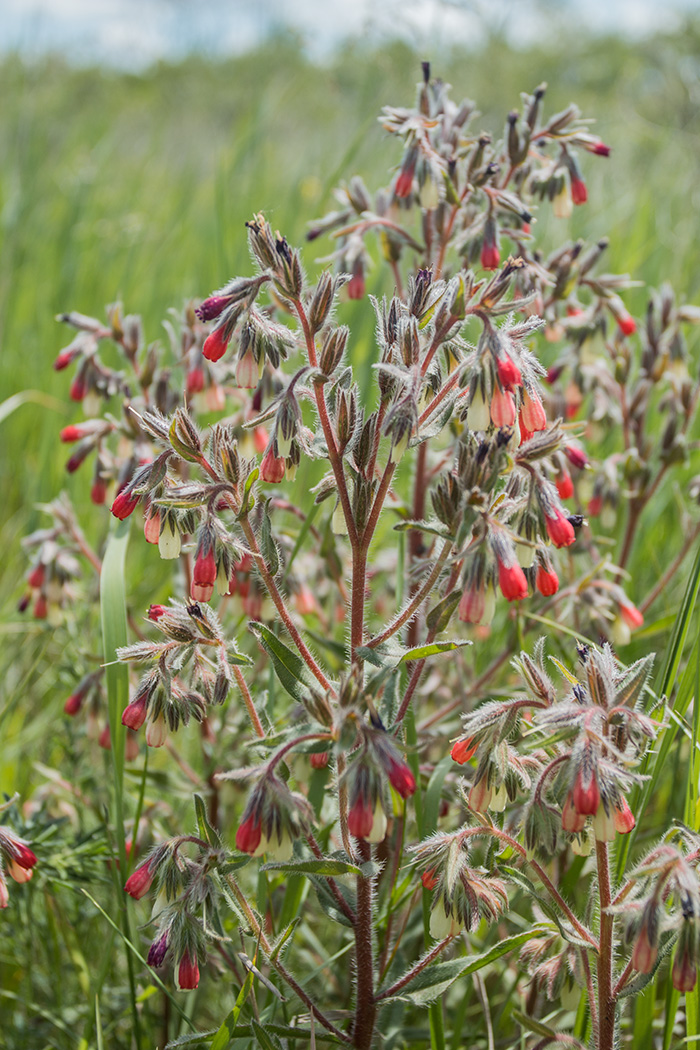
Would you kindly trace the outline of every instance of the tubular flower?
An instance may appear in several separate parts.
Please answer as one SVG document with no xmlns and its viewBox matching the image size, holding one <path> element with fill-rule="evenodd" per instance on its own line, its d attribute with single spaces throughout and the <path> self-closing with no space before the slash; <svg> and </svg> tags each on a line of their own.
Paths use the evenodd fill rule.
<svg viewBox="0 0 700 1050">
<path fill-rule="evenodd" d="M 196 953 L 191 953 L 187 950 L 179 962 L 177 974 L 177 983 L 179 990 L 192 990 L 197 988 L 199 983 L 200 975 Z"/>
<path fill-rule="evenodd" d="M 451 752 L 452 760 L 459 764 L 463 765 L 471 759 L 478 749 L 478 742 L 474 743 L 474 737 L 469 737 L 465 739 L 457 740 L 453 745 Z"/>
<path fill-rule="evenodd" d="M 541 400 L 538 395 L 525 389 L 523 393 L 523 400 L 521 410 L 521 417 L 527 430 L 531 432 L 541 431 L 546 429 L 547 423 L 546 414 Z"/>
<path fill-rule="evenodd" d="M 523 600 L 527 597 L 528 591 L 527 580 L 521 567 L 517 562 L 511 566 L 507 566 L 500 561 L 498 566 L 499 580 L 499 585 L 504 597 L 510 602 Z"/>
<path fill-rule="evenodd" d="M 573 526 L 562 511 L 557 508 L 553 516 L 545 516 L 545 524 L 548 535 L 553 544 L 559 548 L 569 546 L 575 541 L 575 532 Z"/>
<path fill-rule="evenodd" d="M 223 328 L 217 328 L 208 335 L 204 343 L 202 350 L 203 356 L 208 360 L 214 362 L 218 361 L 226 352 L 228 344 L 228 340 L 225 335 Z"/>
</svg>

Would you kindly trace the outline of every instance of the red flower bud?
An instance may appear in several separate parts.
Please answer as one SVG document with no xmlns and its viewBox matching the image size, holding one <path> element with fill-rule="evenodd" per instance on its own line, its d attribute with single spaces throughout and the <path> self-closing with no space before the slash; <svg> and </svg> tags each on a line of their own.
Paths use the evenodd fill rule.
<svg viewBox="0 0 700 1050">
<path fill-rule="evenodd" d="M 191 589 L 191 596 L 196 601 L 209 601 L 213 593 L 217 577 L 217 568 L 213 550 L 209 549 L 206 554 L 201 552 L 195 561 Z"/>
<path fill-rule="evenodd" d="M 390 783 L 400 796 L 405 799 L 414 793 L 416 789 L 416 782 L 412 772 L 406 763 L 390 758 L 387 772 Z"/>
<path fill-rule="evenodd" d="M 237 830 L 235 839 L 236 847 L 240 852 L 254 854 L 260 843 L 262 835 L 261 819 L 252 813 L 239 827 Z"/>
<path fill-rule="evenodd" d="M 498 268 L 500 260 L 500 251 L 497 243 L 485 239 L 482 245 L 480 258 L 481 266 L 487 270 L 494 270 Z"/>
<path fill-rule="evenodd" d="M 193 368 L 187 373 L 186 386 L 187 395 L 191 396 L 204 390 L 205 380 L 203 369 L 199 368 Z"/>
<path fill-rule="evenodd" d="M 689 992 L 694 989 L 697 979 L 697 971 L 695 961 L 688 950 L 679 946 L 674 959 L 672 974 L 673 987 L 677 990 L 683 992 Z"/>
<path fill-rule="evenodd" d="M 621 617 L 628 627 L 635 629 L 640 627 L 644 624 L 644 619 L 643 615 L 640 611 L 633 603 L 621 602 L 619 607 Z"/>
<path fill-rule="evenodd" d="M 556 487 L 559 495 L 562 500 L 568 500 L 574 495 L 574 485 L 570 474 L 565 470 L 563 470 L 556 478 Z"/>
<path fill-rule="evenodd" d="M 56 358 L 53 365 L 54 370 L 59 371 L 65 369 L 71 362 L 74 358 L 75 354 L 72 350 L 63 350 Z"/>
<path fill-rule="evenodd" d="M 364 270 L 361 260 L 358 260 L 353 267 L 353 272 L 351 278 L 346 287 L 348 298 L 352 300 L 358 300 L 364 297 L 366 287 L 364 274 Z"/>
<path fill-rule="evenodd" d="M 587 513 L 592 517 L 596 517 L 600 515 L 603 505 L 603 499 L 600 495 L 592 497 L 588 504 Z"/>
<path fill-rule="evenodd" d="M 581 205 L 587 202 L 587 188 L 583 179 L 582 179 L 573 175 L 571 177 L 571 197 L 574 205 Z"/>
<path fill-rule="evenodd" d="M 561 510 L 557 510 L 554 517 L 545 517 L 545 525 L 549 537 L 556 547 L 560 548 L 571 545 L 575 540 L 575 532 L 573 527 Z"/>
<path fill-rule="evenodd" d="M 360 794 L 351 808 L 348 815 L 348 828 L 351 834 L 357 838 L 365 838 L 371 833 L 374 821 L 374 809 L 370 800 L 364 797 Z"/>
<path fill-rule="evenodd" d="M 597 812 L 600 805 L 600 793 L 595 772 L 591 767 L 590 762 L 584 762 L 577 773 L 573 788 L 572 794 L 575 811 L 580 815 L 585 816 L 589 815 L 594 816 Z"/>
<path fill-rule="evenodd" d="M 167 612 L 167 608 L 165 606 L 157 604 L 152 604 L 149 608 L 147 616 L 150 620 L 157 622 L 163 614 Z"/>
<path fill-rule="evenodd" d="M 90 493 L 90 497 L 93 504 L 98 505 L 104 504 L 106 497 L 106 492 L 107 488 L 106 483 L 102 478 L 96 478 L 92 485 Z"/>
<path fill-rule="evenodd" d="M 64 706 L 64 713 L 71 716 L 76 715 L 81 708 L 85 693 L 77 690 L 66 699 Z"/>
<path fill-rule="evenodd" d="M 464 764 L 471 759 L 478 749 L 478 743 L 474 743 L 472 737 L 458 740 L 453 744 L 451 751 L 452 760 L 461 765 Z"/>
<path fill-rule="evenodd" d="M 438 878 L 435 873 L 435 869 L 431 868 L 422 873 L 421 878 L 422 883 L 425 889 L 430 890 L 434 889 L 438 882 Z"/>
<path fill-rule="evenodd" d="M 78 402 L 83 400 L 87 391 L 85 380 L 82 376 L 78 375 L 74 379 L 71 384 L 69 391 L 69 396 L 71 400 Z"/>
<path fill-rule="evenodd" d="M 522 375 L 520 369 L 508 354 L 504 353 L 502 356 L 496 359 L 496 367 L 501 385 L 506 389 L 522 385 Z"/>
<path fill-rule="evenodd" d="M 135 899 L 139 900 L 148 893 L 153 882 L 153 873 L 150 869 L 150 860 L 144 863 L 134 870 L 127 880 L 124 888 L 127 893 Z"/>
<path fill-rule="evenodd" d="M 195 313 L 200 320 L 204 322 L 216 319 L 222 312 L 231 300 L 229 296 L 218 296 L 214 295 L 209 297 L 202 302 L 200 306 L 195 309 Z"/>
<path fill-rule="evenodd" d="M 27 581 L 30 587 L 37 589 L 41 587 L 45 578 L 45 568 L 43 564 L 38 564 L 32 571 L 27 578 Z"/>
<path fill-rule="evenodd" d="M 142 691 L 130 702 L 124 710 L 122 716 L 122 724 L 135 731 L 141 728 L 146 719 L 148 703 L 148 691 Z"/>
<path fill-rule="evenodd" d="M 517 601 L 525 599 L 528 593 L 527 581 L 522 569 L 516 562 L 512 566 L 508 567 L 499 561 L 498 572 L 499 570 L 499 585 L 504 597 L 509 601 Z"/>
<path fill-rule="evenodd" d="M 196 955 L 191 955 L 187 950 L 179 963 L 177 983 L 180 990 L 192 990 L 198 987 L 200 976 Z"/>
<path fill-rule="evenodd" d="M 582 469 L 588 464 L 588 458 L 583 450 L 575 445 L 565 445 L 563 450 L 570 463 L 575 467 Z"/>
<path fill-rule="evenodd" d="M 285 461 L 283 457 L 275 457 L 272 445 L 270 445 L 261 463 L 261 476 L 262 480 L 268 483 L 279 483 L 284 479 L 285 473 Z"/>
<path fill-rule="evenodd" d="M 24 843 L 20 840 L 13 837 L 9 843 L 8 843 L 11 861 L 23 869 L 28 870 L 34 867 L 37 862 L 37 858 L 34 852 Z"/>
<path fill-rule="evenodd" d="M 60 440 L 64 443 L 72 443 L 81 440 L 85 433 L 85 432 L 80 426 L 73 424 L 63 428 L 60 433 Z"/>
<path fill-rule="evenodd" d="M 111 733 L 109 724 L 105 725 L 100 734 L 98 739 L 98 743 L 101 748 L 105 750 L 111 750 Z"/>
<path fill-rule="evenodd" d="M 218 361 L 226 352 L 228 343 L 224 333 L 223 328 L 217 328 L 208 335 L 204 343 L 202 351 L 204 357 L 208 360 L 214 362 Z"/>
<path fill-rule="evenodd" d="M 124 520 L 132 514 L 138 504 L 140 497 L 123 489 L 118 494 L 113 502 L 111 509 L 112 514 L 120 520 Z"/>
<path fill-rule="evenodd" d="M 144 524 L 144 536 L 147 542 L 151 544 L 158 544 L 160 533 L 160 517 L 157 512 L 153 515 L 145 519 Z"/>
<path fill-rule="evenodd" d="M 535 583 L 537 589 L 543 597 L 550 597 L 557 593 L 559 586 L 559 580 L 556 572 L 552 569 L 546 569 L 541 563 L 537 569 Z"/>
<path fill-rule="evenodd" d="M 48 611 L 48 607 L 46 598 L 43 594 L 39 594 L 33 606 L 33 618 L 41 620 L 46 619 Z"/>
<path fill-rule="evenodd" d="M 330 756 L 328 752 L 318 752 L 310 754 L 310 763 L 313 769 L 321 769 L 326 768 L 329 762 Z"/>
</svg>

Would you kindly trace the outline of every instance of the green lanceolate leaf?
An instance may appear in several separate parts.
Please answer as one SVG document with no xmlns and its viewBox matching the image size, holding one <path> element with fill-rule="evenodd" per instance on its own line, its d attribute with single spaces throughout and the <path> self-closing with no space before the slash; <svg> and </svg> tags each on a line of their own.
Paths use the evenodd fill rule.
<svg viewBox="0 0 700 1050">
<path fill-rule="evenodd" d="M 305 664 L 301 657 L 287 646 L 271 631 L 264 624 L 257 622 L 252 622 L 248 625 L 272 660 L 275 671 L 283 687 L 294 699 L 303 702 L 308 696 L 308 688 L 309 682 Z"/>
<path fill-rule="evenodd" d="M 356 865 L 344 861 L 329 859 L 312 860 L 295 862 L 272 862 L 262 865 L 259 870 L 273 872 L 286 872 L 290 874 L 308 874 L 332 877 L 351 874 L 356 875 L 362 874 L 362 869 Z"/>
<path fill-rule="evenodd" d="M 213 827 L 209 823 L 206 812 L 206 808 L 202 799 L 198 794 L 194 795 L 195 810 L 199 833 L 200 837 L 213 847 L 219 847 L 221 843 L 220 837 Z"/>
<path fill-rule="evenodd" d="M 264 504 L 260 535 L 261 549 L 271 576 L 276 577 L 279 571 L 280 565 L 278 550 L 272 535 L 271 521 L 268 508 L 270 500 Z"/>
</svg>

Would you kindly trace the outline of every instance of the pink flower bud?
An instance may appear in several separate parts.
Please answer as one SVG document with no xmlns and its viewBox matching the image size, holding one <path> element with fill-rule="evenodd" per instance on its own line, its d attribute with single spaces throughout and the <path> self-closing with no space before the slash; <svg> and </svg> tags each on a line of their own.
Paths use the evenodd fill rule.
<svg viewBox="0 0 700 1050">
<path fill-rule="evenodd" d="M 679 946 L 675 956 L 672 971 L 672 979 L 674 988 L 681 992 L 689 992 L 694 989 L 697 979 L 697 970 L 695 961 L 688 950 Z"/>
<path fill-rule="evenodd" d="M 575 532 L 572 525 L 561 510 L 556 510 L 554 517 L 545 517 L 545 522 L 546 530 L 550 539 L 555 546 L 559 548 L 569 546 L 575 541 Z"/>
<path fill-rule="evenodd" d="M 643 925 L 635 943 L 631 961 L 633 968 L 642 973 L 650 973 L 654 966 L 658 953 L 657 947 L 650 942 L 646 925 Z"/>
<path fill-rule="evenodd" d="M 114 516 L 121 520 L 124 520 L 131 515 L 138 504 L 140 497 L 123 489 L 116 497 L 112 504 L 111 511 Z"/>
<path fill-rule="evenodd" d="M 485 608 L 485 596 L 484 587 L 473 587 L 467 586 L 462 594 L 458 609 L 458 616 L 461 621 L 467 623 L 480 623 L 483 617 Z"/>
<path fill-rule="evenodd" d="M 268 483 L 279 483 L 284 479 L 285 471 L 285 461 L 283 457 L 274 457 L 273 445 L 269 445 L 261 463 L 261 476 L 262 480 Z"/>
<path fill-rule="evenodd" d="M 597 495 L 592 497 L 588 503 L 587 512 L 589 516 L 596 517 L 600 515 L 603 505 L 603 500 L 601 496 Z"/>
<path fill-rule="evenodd" d="M 157 604 L 153 604 L 149 607 L 148 614 L 148 618 L 156 623 L 167 611 L 165 606 Z"/>
<path fill-rule="evenodd" d="M 535 582 L 537 589 L 543 597 L 550 597 L 557 593 L 559 586 L 559 580 L 556 572 L 552 569 L 547 569 L 542 565 L 538 565 Z"/>
<path fill-rule="evenodd" d="M 262 836 L 261 819 L 253 813 L 242 823 L 237 830 L 235 839 L 236 847 L 239 851 L 253 855 L 260 844 Z"/>
<path fill-rule="evenodd" d="M 527 430 L 531 432 L 537 432 L 546 429 L 547 423 L 546 414 L 542 402 L 537 394 L 524 389 L 521 411 L 521 416 Z"/>
<path fill-rule="evenodd" d="M 150 517 L 145 519 L 144 524 L 144 536 L 147 542 L 151 544 L 158 544 L 160 533 L 160 517 L 158 513 L 156 513 Z"/>
<path fill-rule="evenodd" d="M 471 787 L 468 798 L 469 806 L 477 812 L 484 813 L 488 807 L 493 793 L 492 789 L 488 784 L 486 775 L 484 776 Z"/>
<path fill-rule="evenodd" d="M 226 352 L 228 344 L 228 340 L 226 339 L 222 328 L 217 328 L 209 334 L 204 343 L 202 351 L 204 357 L 208 360 L 214 362 L 218 361 Z"/>
<path fill-rule="evenodd" d="M 252 351 L 249 348 L 246 352 L 238 361 L 236 369 L 236 382 L 238 387 L 248 389 L 255 389 L 258 385 L 260 377 L 259 373 L 258 364 Z"/>
<path fill-rule="evenodd" d="M 635 826 L 635 817 L 625 799 L 621 798 L 614 810 L 614 822 L 616 831 L 622 834 L 628 834 Z"/>
<path fill-rule="evenodd" d="M 473 737 L 458 740 L 454 743 L 451 752 L 452 760 L 459 764 L 463 765 L 471 759 L 478 749 L 478 743 L 474 743 Z"/>
<path fill-rule="evenodd" d="M 327 767 L 329 762 L 330 756 L 328 752 L 318 752 L 310 754 L 310 763 L 313 768 L 319 770 Z"/>
<path fill-rule="evenodd" d="M 7 863 L 7 871 L 13 880 L 19 884 L 27 883 L 32 878 L 33 872 L 28 868 L 26 868 L 21 865 L 14 859 L 9 859 Z"/>
<path fill-rule="evenodd" d="M 357 260 L 354 266 L 351 278 L 346 286 L 348 298 L 352 300 L 358 300 L 364 297 L 366 285 L 365 284 L 364 269 L 361 260 Z"/>
<path fill-rule="evenodd" d="M 98 743 L 101 748 L 105 750 L 111 750 L 111 733 L 109 724 L 106 724 L 102 730 L 98 738 Z"/>
<path fill-rule="evenodd" d="M 490 409 L 491 418 L 495 426 L 500 427 L 510 427 L 514 426 L 516 419 L 516 408 L 513 396 L 509 391 L 501 391 L 497 386 L 493 392 Z"/>
<path fill-rule="evenodd" d="M 269 442 L 269 436 L 265 427 L 261 425 L 255 428 L 253 432 L 253 441 L 256 453 L 261 454 L 265 452 Z"/>
<path fill-rule="evenodd" d="M 633 603 L 621 602 L 619 607 L 621 617 L 630 629 L 635 629 L 641 627 L 645 621 L 643 615 Z"/>
<path fill-rule="evenodd" d="M 148 893 L 152 885 L 154 876 L 148 860 L 134 870 L 127 880 L 124 887 L 125 891 L 134 899 L 139 900 Z"/>
<path fill-rule="evenodd" d="M 500 561 L 498 566 L 499 578 L 499 585 L 503 595 L 509 602 L 522 600 L 526 598 L 528 593 L 528 589 L 527 580 L 521 567 L 516 563 L 508 567 Z"/>
<path fill-rule="evenodd" d="M 570 791 L 567 795 L 564 806 L 562 810 L 562 829 L 570 833 L 580 833 L 585 826 L 586 816 L 577 813 L 573 799 L 573 793 Z"/>
<path fill-rule="evenodd" d="M 196 954 L 190 955 L 189 951 L 186 951 L 179 963 L 177 982 L 179 990 L 192 990 L 198 987 L 200 976 Z"/>
<path fill-rule="evenodd" d="M 584 141 L 582 144 L 586 150 L 596 155 L 608 157 L 612 149 L 601 140 L 597 139 L 592 141 Z"/>
</svg>

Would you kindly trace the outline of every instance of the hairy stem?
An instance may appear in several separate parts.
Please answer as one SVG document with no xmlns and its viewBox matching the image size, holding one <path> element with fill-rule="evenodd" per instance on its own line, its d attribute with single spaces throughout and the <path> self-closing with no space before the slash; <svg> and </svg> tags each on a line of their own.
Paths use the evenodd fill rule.
<svg viewBox="0 0 700 1050">
<path fill-rule="evenodd" d="M 260 739 L 264 738 L 266 734 L 256 710 L 254 704 L 251 694 L 240 667 L 233 665 L 233 673 L 245 703 L 251 723 L 255 732 Z"/>
<path fill-rule="evenodd" d="M 374 991 L 373 917 L 372 900 L 373 895 L 372 878 L 362 875 L 357 875 L 357 924 L 355 928 L 356 950 L 356 993 L 355 1014 L 353 1028 L 353 1046 L 358 1050 L 369 1050 L 372 1042 L 377 1008 Z M 371 858 L 371 846 L 366 842 L 361 840 L 358 847 L 362 863 L 368 862 Z"/>
<path fill-rule="evenodd" d="M 614 1044 L 615 1014 L 616 1001 L 613 986 L 613 933 L 614 917 L 608 911 L 612 901 L 608 848 L 607 842 L 596 841 L 596 852 L 599 892 L 600 920 L 600 945 L 597 966 L 598 1013 L 599 1017 L 597 1050 L 613 1050 Z"/>
</svg>

